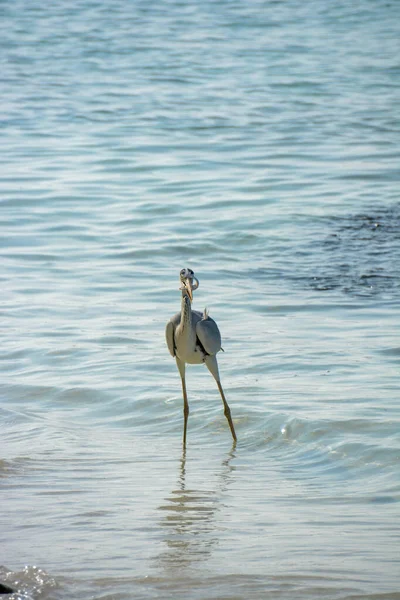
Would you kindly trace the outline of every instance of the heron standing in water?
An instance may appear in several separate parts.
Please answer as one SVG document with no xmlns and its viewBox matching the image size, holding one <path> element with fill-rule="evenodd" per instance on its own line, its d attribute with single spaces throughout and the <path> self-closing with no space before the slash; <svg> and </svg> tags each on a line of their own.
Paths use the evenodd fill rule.
<svg viewBox="0 0 400 600">
<path fill-rule="evenodd" d="M 181 293 L 182 291 L 181 311 L 173 316 L 167 324 L 166 329 L 166 340 L 170 354 L 174 357 L 181 377 L 184 405 L 184 422 L 183 445 L 186 446 L 187 424 L 189 412 L 189 407 L 186 389 L 185 374 L 185 364 L 199 364 L 204 363 L 216 381 L 224 406 L 224 413 L 228 421 L 234 442 L 236 442 L 236 435 L 229 406 L 227 402 L 221 385 L 216 355 L 221 349 L 221 336 L 217 324 L 208 314 L 206 308 L 203 313 L 192 310 L 191 305 L 193 298 L 193 293 L 199 286 L 199 282 L 191 269 L 184 268 L 180 271 Z"/>
</svg>

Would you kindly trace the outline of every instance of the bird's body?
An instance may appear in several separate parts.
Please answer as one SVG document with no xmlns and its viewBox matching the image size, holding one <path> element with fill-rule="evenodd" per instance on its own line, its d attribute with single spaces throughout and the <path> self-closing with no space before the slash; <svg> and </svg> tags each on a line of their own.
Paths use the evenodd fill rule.
<svg viewBox="0 0 400 600">
<path fill-rule="evenodd" d="M 198 340 L 196 332 L 196 326 L 202 319 L 202 314 L 198 311 L 192 311 L 192 319 L 191 326 L 185 332 L 185 328 L 181 326 L 181 313 L 176 313 L 171 319 L 167 325 L 166 336 L 168 346 L 171 354 L 188 364 L 199 364 L 204 362 L 204 354 Z"/>
<path fill-rule="evenodd" d="M 192 310 L 191 313 L 191 321 L 187 321 L 186 326 L 181 318 L 181 313 L 176 313 L 171 319 L 167 325 L 166 336 L 168 347 L 171 355 L 188 364 L 199 364 L 204 363 L 207 357 L 217 353 L 221 348 L 221 336 L 217 324 L 206 312 L 202 313 Z"/>
<path fill-rule="evenodd" d="M 221 336 L 217 324 L 208 314 L 206 310 L 202 313 L 192 310 L 191 306 L 192 296 L 192 291 L 198 288 L 198 280 L 195 288 L 191 287 L 195 274 L 189 269 L 183 269 L 181 273 L 182 291 L 181 312 L 174 315 L 166 325 L 166 341 L 171 355 L 175 357 L 177 366 L 181 376 L 184 401 L 184 446 L 186 442 L 186 434 L 189 409 L 186 390 L 185 375 L 185 364 L 199 364 L 204 363 L 215 379 L 224 404 L 225 413 L 231 429 L 232 437 L 236 442 L 236 436 L 229 408 L 223 392 L 220 380 L 216 355 L 221 349 Z"/>
</svg>

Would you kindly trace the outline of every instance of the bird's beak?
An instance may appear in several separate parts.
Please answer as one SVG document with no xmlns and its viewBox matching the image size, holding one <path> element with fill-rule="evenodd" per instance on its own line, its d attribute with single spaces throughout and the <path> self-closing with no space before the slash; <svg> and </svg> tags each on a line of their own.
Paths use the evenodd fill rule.
<svg viewBox="0 0 400 600">
<path fill-rule="evenodd" d="M 184 282 L 185 283 L 185 287 L 187 291 L 189 297 L 192 302 L 193 299 L 193 294 L 192 283 L 191 279 L 187 278 L 186 278 Z"/>
</svg>

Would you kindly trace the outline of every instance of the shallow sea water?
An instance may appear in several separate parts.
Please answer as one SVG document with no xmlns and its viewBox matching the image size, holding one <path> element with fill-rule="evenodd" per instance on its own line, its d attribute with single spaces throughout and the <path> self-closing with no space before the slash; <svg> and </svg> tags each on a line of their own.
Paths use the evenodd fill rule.
<svg viewBox="0 0 400 600">
<path fill-rule="evenodd" d="M 60 0 L 47 4 L 19 0 L 0 6 L 1 90 L 0 214 L 1 238 L 0 452 L 1 527 L 0 580 L 19 590 L 13 598 L 118 600 L 168 598 L 231 600 L 245 598 L 397 600 L 400 596 L 400 444 L 399 431 L 400 169 L 400 5 L 396 2 L 207 1 L 115 2 Z M 164 326 L 180 305 L 178 274 L 183 265 L 192 267 L 200 281 L 193 307 L 208 307 L 221 328 L 224 352 L 219 355 L 220 373 L 239 439 L 233 447 L 216 386 L 204 367 L 189 367 L 187 377 L 190 410 L 187 452 L 182 451 L 183 414 L 179 375 L 164 342 Z"/>
</svg>

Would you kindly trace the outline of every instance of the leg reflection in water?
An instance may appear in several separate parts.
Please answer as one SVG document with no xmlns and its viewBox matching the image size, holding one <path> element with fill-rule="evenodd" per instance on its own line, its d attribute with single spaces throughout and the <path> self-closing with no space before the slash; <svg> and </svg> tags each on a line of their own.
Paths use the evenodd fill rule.
<svg viewBox="0 0 400 600">
<path fill-rule="evenodd" d="M 206 466 L 197 458 L 195 463 L 190 464 L 191 475 L 187 473 L 188 469 L 185 448 L 179 463 L 179 475 L 176 488 L 169 495 L 166 499 L 166 503 L 158 507 L 163 516 L 160 523 L 165 535 L 166 549 L 157 558 L 164 568 L 172 569 L 177 568 L 181 569 L 185 566 L 207 559 L 217 544 L 224 528 L 224 513 L 226 506 L 222 500 L 231 480 L 231 476 L 235 468 L 231 463 L 235 456 L 235 444 L 227 458 L 213 467 L 208 463 Z M 186 481 L 190 478 L 196 482 L 196 487 L 189 487 Z M 200 486 L 204 482 L 206 487 Z"/>
</svg>

